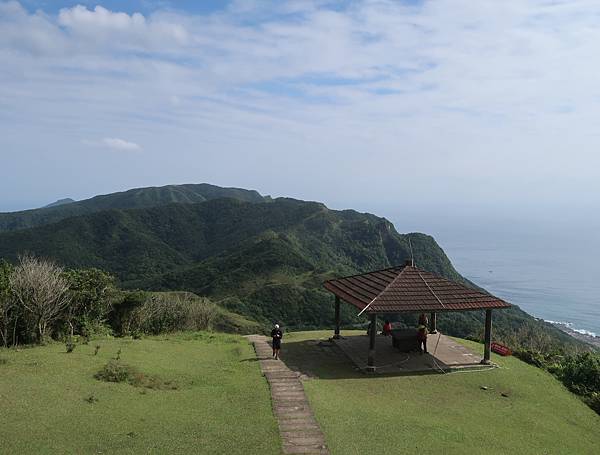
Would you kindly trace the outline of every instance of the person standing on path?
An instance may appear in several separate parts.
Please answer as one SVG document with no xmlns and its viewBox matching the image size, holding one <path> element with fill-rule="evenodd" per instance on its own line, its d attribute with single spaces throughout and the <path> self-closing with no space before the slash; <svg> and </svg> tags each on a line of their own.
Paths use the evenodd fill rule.
<svg viewBox="0 0 600 455">
<path fill-rule="evenodd" d="M 278 358 L 279 360 L 279 354 L 281 347 L 281 340 L 283 336 L 283 334 L 278 324 L 276 324 L 271 332 L 272 341 L 273 355 L 277 361 Z"/>
</svg>

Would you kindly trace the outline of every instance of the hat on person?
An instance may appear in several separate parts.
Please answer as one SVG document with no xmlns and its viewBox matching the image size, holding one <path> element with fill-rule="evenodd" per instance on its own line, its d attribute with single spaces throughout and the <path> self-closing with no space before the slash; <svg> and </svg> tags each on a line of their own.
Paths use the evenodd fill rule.
<svg viewBox="0 0 600 455">
<path fill-rule="evenodd" d="M 278 329 L 279 327 L 279 325 L 277 324 L 275 324 L 275 328 Z"/>
</svg>

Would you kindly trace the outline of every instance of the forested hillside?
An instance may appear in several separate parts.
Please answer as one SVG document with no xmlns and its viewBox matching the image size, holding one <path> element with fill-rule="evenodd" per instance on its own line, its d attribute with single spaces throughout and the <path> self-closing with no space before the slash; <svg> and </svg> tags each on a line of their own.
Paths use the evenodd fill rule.
<svg viewBox="0 0 600 455">
<path fill-rule="evenodd" d="M 473 285 L 458 274 L 445 254 L 432 237 L 419 233 L 399 234 L 387 219 L 350 210 L 334 211 L 319 203 L 280 198 L 266 203 L 246 202 L 238 199 L 222 198 L 198 203 L 180 203 L 136 209 L 111 209 L 69 218 L 52 224 L 0 234 L 0 256 L 14 262 L 20 253 L 27 252 L 54 259 L 66 267 L 97 267 L 116 275 L 124 287 L 152 290 L 184 290 L 210 297 L 226 308 L 265 324 L 278 321 L 289 327 L 331 327 L 333 316 L 332 298 L 321 285 L 328 278 L 402 264 L 410 256 L 409 237 L 417 266 L 452 279 Z M 572 340 L 558 330 L 539 322 L 516 307 L 498 313 L 494 320 L 497 334 L 510 334 L 525 324 L 534 324 L 554 340 Z M 448 334 L 479 337 L 483 326 L 481 313 L 441 314 L 440 325 Z M 347 324 L 358 323 L 353 308 L 345 307 L 342 315 Z M 111 199 L 126 205 L 137 198 L 125 192 Z M 239 191 L 243 198 L 258 199 L 258 194 Z"/>
<path fill-rule="evenodd" d="M 228 197 L 250 202 L 264 202 L 270 198 L 261 196 L 257 191 L 234 188 L 224 188 L 217 186 L 203 183 L 199 184 L 171 185 L 160 187 L 137 188 L 122 192 L 96 196 L 87 200 L 75 201 L 68 199 L 61 200 L 42 208 L 10 213 L 0 213 L 0 232 L 24 229 L 53 223 L 69 217 L 93 213 L 103 210 L 112 209 L 146 208 L 175 203 L 196 203 L 218 198 Z"/>
</svg>

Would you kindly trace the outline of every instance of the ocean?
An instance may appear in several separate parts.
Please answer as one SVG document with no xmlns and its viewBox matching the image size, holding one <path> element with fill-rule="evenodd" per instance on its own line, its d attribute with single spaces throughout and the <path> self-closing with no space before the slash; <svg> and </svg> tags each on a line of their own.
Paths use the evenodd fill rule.
<svg viewBox="0 0 600 455">
<path fill-rule="evenodd" d="M 503 223 L 475 226 L 456 223 L 449 220 L 443 224 L 422 222 L 417 230 L 433 235 L 446 253 L 459 273 L 500 298 L 517 305 L 533 316 L 549 321 L 564 323 L 577 332 L 600 337 L 600 231 L 591 226 L 583 224 L 569 228 L 547 224 L 533 226 L 515 225 L 507 229 L 508 223 Z M 404 223 L 396 223 L 401 232 L 411 232 L 402 228 Z"/>
</svg>

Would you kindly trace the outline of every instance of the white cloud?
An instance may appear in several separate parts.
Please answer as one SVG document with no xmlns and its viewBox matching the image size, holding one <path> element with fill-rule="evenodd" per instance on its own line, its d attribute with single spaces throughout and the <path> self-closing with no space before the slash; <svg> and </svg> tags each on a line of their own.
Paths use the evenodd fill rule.
<svg viewBox="0 0 600 455">
<path fill-rule="evenodd" d="M 104 138 L 98 141 L 84 139 L 82 142 L 85 145 L 97 147 L 104 147 L 116 151 L 136 152 L 142 150 L 142 147 L 138 144 L 134 142 L 127 141 L 119 138 Z"/>
<path fill-rule="evenodd" d="M 108 147 L 115 150 L 122 151 L 141 151 L 141 146 L 136 143 L 127 141 L 119 138 L 104 138 L 102 142 Z"/>
<path fill-rule="evenodd" d="M 64 8 L 60 10 L 58 17 L 58 23 L 66 27 L 87 29 L 94 27 L 116 30 L 124 30 L 145 27 L 146 23 L 145 17 L 139 13 L 135 13 L 131 15 L 120 12 L 112 12 L 103 7 L 98 5 L 93 10 L 89 10 L 81 4 L 71 8 Z"/>
<path fill-rule="evenodd" d="M 78 5 L 74 7 L 61 9 L 55 22 L 64 29 L 66 35 L 76 42 L 80 51 L 94 50 L 95 52 L 120 50 L 158 52 L 174 52 L 179 46 L 185 46 L 189 39 L 188 33 L 184 27 L 166 16 L 145 18 L 141 13 L 128 14 L 121 12 L 113 12 L 99 5 L 91 11 L 84 6 Z"/>
<path fill-rule="evenodd" d="M 570 178 L 585 196 L 600 192 L 597 121 L 600 108 L 600 64 L 596 56 L 600 54 L 600 4 L 595 0 L 566 1 L 516 0 L 439 0 L 410 5 L 392 1 L 336 2 L 332 9 L 324 1 L 266 2 L 242 0 L 219 12 L 200 16 L 165 9 L 148 15 L 119 13 L 101 6 L 64 8 L 56 15 L 26 12 L 17 2 L 0 3 L 0 133 L 16 130 L 59 133 L 69 139 L 75 131 L 86 137 L 103 137 L 104 131 L 130 131 L 150 150 L 182 156 L 188 149 L 204 154 L 171 161 L 189 163 L 181 172 L 191 169 L 194 159 L 205 168 L 247 175 L 248 156 L 256 156 L 281 168 L 280 185 L 303 179 L 315 179 L 305 185 L 329 191 L 320 179 L 335 180 L 339 192 L 357 192 L 357 185 L 369 199 L 383 192 L 394 193 L 424 185 L 421 197 L 521 201 L 525 192 L 536 200 L 571 197 L 555 184 Z M 257 181 L 274 177 L 256 172 Z M 324 176 L 313 170 L 318 167 L 331 173 Z M 362 179 L 364 175 L 378 175 L 378 179 Z"/>
</svg>

